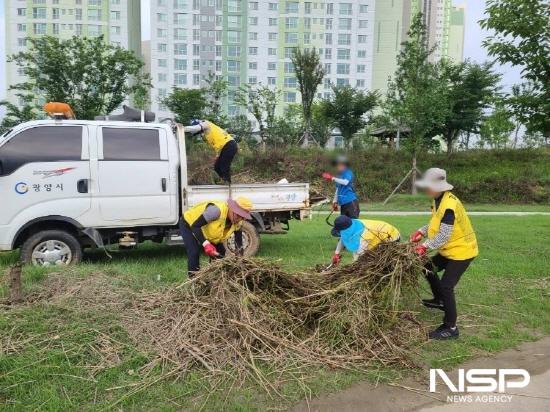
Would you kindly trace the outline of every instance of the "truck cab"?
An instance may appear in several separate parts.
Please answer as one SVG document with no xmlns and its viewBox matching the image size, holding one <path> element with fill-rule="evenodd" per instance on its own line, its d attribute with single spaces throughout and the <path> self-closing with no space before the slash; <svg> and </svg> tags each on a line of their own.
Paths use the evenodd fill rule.
<svg viewBox="0 0 550 412">
<path fill-rule="evenodd" d="M 45 266 L 75 263 L 81 260 L 84 248 L 116 244 L 132 247 L 145 240 L 178 242 L 177 227 L 181 213 L 189 207 L 205 200 L 225 200 L 230 194 L 227 186 L 188 186 L 187 181 L 187 165 L 183 127 L 160 123 L 130 122 L 119 121 L 43 120 L 27 122 L 17 126 L 0 137 L 0 251 L 20 249 L 23 262 Z M 250 196 L 255 204 L 254 221 L 248 222 L 250 255 L 256 252 L 260 241 L 253 242 L 254 233 L 282 233 L 281 223 L 288 223 L 289 218 L 305 218 L 309 209 L 308 184 L 288 184 L 284 185 L 234 185 L 235 196 L 244 195 Z"/>
</svg>

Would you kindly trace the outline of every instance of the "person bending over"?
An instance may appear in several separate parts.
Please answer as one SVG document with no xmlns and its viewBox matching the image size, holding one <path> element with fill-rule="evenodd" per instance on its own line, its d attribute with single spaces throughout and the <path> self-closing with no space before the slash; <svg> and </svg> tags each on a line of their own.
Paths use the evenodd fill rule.
<svg viewBox="0 0 550 412">
<path fill-rule="evenodd" d="M 427 307 L 443 310 L 445 314 L 441 326 L 429 333 L 429 338 L 440 340 L 450 339 L 459 337 L 459 331 L 456 324 L 457 318 L 457 313 L 454 289 L 462 276 L 478 253 L 478 246 L 475 233 L 465 209 L 460 200 L 451 191 L 454 187 L 446 181 L 446 171 L 438 168 L 431 168 L 426 171 L 423 178 L 417 181 L 416 185 L 432 198 L 432 215 L 428 225 L 422 227 L 412 234 L 410 238 L 412 242 L 419 243 L 425 238 L 424 242 L 416 246 L 415 251 L 420 255 L 425 255 L 427 251 L 434 250 L 438 252 L 425 266 L 426 277 L 432 290 L 433 298 L 423 300 L 423 304 Z M 443 270 L 441 279 L 436 273 Z"/>
<path fill-rule="evenodd" d="M 238 146 L 236 142 L 229 133 L 220 127 L 209 121 L 193 120 L 190 126 L 185 127 L 185 132 L 192 134 L 201 133 L 207 144 L 213 148 L 216 153 L 216 159 L 214 165 L 214 169 L 220 178 L 231 185 L 231 165 L 238 150 Z"/>
<path fill-rule="evenodd" d="M 224 257 L 226 252 L 223 242 L 234 234 L 238 254 L 242 255 L 243 251 L 242 233 L 241 229 L 242 221 L 251 219 L 250 211 L 253 207 L 252 203 L 248 198 L 240 197 L 235 200 L 231 199 L 225 201 L 209 201 L 196 205 L 185 212 L 180 223 L 180 232 L 184 242 L 188 259 L 188 275 L 191 279 L 200 268 L 200 257 L 201 249 L 212 259 Z"/>
<path fill-rule="evenodd" d="M 338 265 L 341 259 L 341 253 L 344 248 L 353 253 L 354 262 L 364 251 L 373 249 L 384 242 L 394 242 L 400 240 L 400 234 L 397 228 L 383 221 L 374 220 L 352 219 L 344 215 L 340 215 L 335 221 L 334 227 L 331 232 L 332 236 L 340 238 L 333 256 L 332 263 Z"/>
</svg>

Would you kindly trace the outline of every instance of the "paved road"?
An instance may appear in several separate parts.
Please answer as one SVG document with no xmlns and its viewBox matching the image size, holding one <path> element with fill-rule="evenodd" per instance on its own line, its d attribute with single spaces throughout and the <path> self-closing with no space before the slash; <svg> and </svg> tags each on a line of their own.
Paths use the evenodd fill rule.
<svg viewBox="0 0 550 412">
<path fill-rule="evenodd" d="M 468 212 L 468 215 L 473 216 L 536 216 L 534 215 L 543 216 L 550 216 L 550 212 L 533 212 L 511 211 L 492 212 L 476 211 Z M 385 216 L 427 216 L 431 215 L 431 212 L 427 211 L 367 211 L 370 215 Z M 314 211 L 313 215 L 317 214 L 324 215 L 329 214 L 329 211 Z"/>
</svg>

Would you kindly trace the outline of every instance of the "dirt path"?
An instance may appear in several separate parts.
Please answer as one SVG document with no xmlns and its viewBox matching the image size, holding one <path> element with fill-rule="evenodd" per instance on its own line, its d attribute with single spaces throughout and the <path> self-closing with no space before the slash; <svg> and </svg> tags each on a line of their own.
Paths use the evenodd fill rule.
<svg viewBox="0 0 550 412">
<path fill-rule="evenodd" d="M 461 365 L 461 368 L 489 368 L 493 369 L 508 368 L 526 369 L 531 374 L 531 383 L 524 389 L 510 389 L 505 395 L 513 395 L 511 399 L 502 397 L 500 402 L 484 403 L 475 399 L 471 402 L 453 403 L 446 403 L 448 392 L 434 393 L 429 393 L 428 369 L 423 379 L 402 381 L 399 386 L 380 385 L 376 386 L 369 383 L 361 383 L 341 392 L 324 397 L 314 399 L 309 402 L 303 401 L 290 410 L 296 412 L 309 411 L 322 412 L 405 411 L 420 410 L 428 412 L 477 412 L 483 409 L 488 411 L 541 412 L 550 412 L 550 337 L 538 341 L 522 344 L 516 349 L 510 349 L 499 353 L 494 356 L 478 358 Z M 449 374 L 455 383 L 456 370 Z"/>
</svg>

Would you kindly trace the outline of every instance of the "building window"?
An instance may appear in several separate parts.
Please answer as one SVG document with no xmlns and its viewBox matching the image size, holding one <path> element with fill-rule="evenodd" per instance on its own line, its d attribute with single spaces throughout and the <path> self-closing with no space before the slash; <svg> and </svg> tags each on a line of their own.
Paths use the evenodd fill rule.
<svg viewBox="0 0 550 412">
<path fill-rule="evenodd" d="M 193 70 L 198 71 L 196 70 L 200 70 L 200 60 L 193 60 Z"/>
<path fill-rule="evenodd" d="M 339 14 L 342 15 L 352 15 L 352 3 L 340 3 L 339 8 Z"/>
<path fill-rule="evenodd" d="M 157 51 L 160 52 L 167 52 L 167 44 L 165 43 L 159 43 L 157 46 Z"/>
<path fill-rule="evenodd" d="M 350 72 L 350 65 L 348 64 L 338 63 L 337 66 L 337 74 L 349 74 Z"/>
<path fill-rule="evenodd" d="M 25 16 L 26 16 L 26 8 L 18 8 L 17 11 L 17 15 L 22 17 Z"/>
<path fill-rule="evenodd" d="M 325 21 L 325 29 L 330 30 L 332 30 L 333 26 L 333 19 L 329 18 L 328 17 Z"/>
<path fill-rule="evenodd" d="M 36 8 L 33 8 L 33 18 L 36 19 L 46 19 L 46 8 L 40 7 Z"/>
<path fill-rule="evenodd" d="M 158 73 L 158 81 L 161 82 L 166 82 L 167 80 L 167 74 L 165 73 Z"/>
<path fill-rule="evenodd" d="M 334 4 L 332 3 L 327 3 L 326 6 L 326 14 L 328 15 L 332 15 L 334 12 Z"/>
<path fill-rule="evenodd" d="M 295 48 L 296 47 L 285 47 L 285 58 L 292 58 Z"/>
<path fill-rule="evenodd" d="M 228 12 L 233 13 L 237 13 L 241 12 L 241 0 L 228 0 Z"/>
<path fill-rule="evenodd" d="M 283 96 L 284 98 L 284 102 L 287 103 L 295 103 L 296 101 L 296 92 L 290 92 L 286 91 L 288 92 L 284 92 Z"/>
<path fill-rule="evenodd" d="M 157 31 L 157 37 L 162 38 L 163 38 L 167 37 L 168 33 L 169 32 L 165 29 L 162 29 L 158 28 Z"/>
<path fill-rule="evenodd" d="M 272 71 L 276 71 L 277 69 L 277 63 L 273 62 L 268 62 L 268 70 Z"/>
<path fill-rule="evenodd" d="M 336 85 L 339 86 L 344 86 L 349 85 L 349 79 L 345 78 L 337 78 L 336 81 Z"/>
<path fill-rule="evenodd" d="M 240 62 L 238 61 L 228 60 L 227 63 L 227 70 L 231 72 L 236 72 L 240 71 Z"/>
<path fill-rule="evenodd" d="M 254 26 L 258 25 L 258 17 L 249 17 L 248 21 L 249 23 L 249 25 Z"/>
<path fill-rule="evenodd" d="M 251 70 L 256 70 L 257 68 L 257 62 L 249 62 L 248 67 Z"/>
<path fill-rule="evenodd" d="M 366 69 L 366 65 L 362 64 L 358 65 L 357 66 L 357 73 L 365 73 Z"/>
<path fill-rule="evenodd" d="M 269 18 L 269 26 L 277 26 L 278 23 L 277 18 Z"/>
<path fill-rule="evenodd" d="M 337 52 L 337 59 L 342 60 L 349 60 L 350 58 L 350 49 L 338 49 Z"/>
<path fill-rule="evenodd" d="M 368 20 L 359 20 L 359 28 L 362 29 L 368 28 Z"/>
<path fill-rule="evenodd" d="M 183 71 L 187 70 L 187 60 L 181 59 L 174 59 L 174 69 Z"/>
<path fill-rule="evenodd" d="M 300 3 L 293 1 L 287 1 L 286 6 L 286 10 L 285 8 L 286 13 L 298 13 L 298 4 Z"/>
<path fill-rule="evenodd" d="M 248 78 L 248 83 L 252 85 L 258 84 L 257 83 L 257 78 L 256 76 L 252 76 Z"/>
<path fill-rule="evenodd" d="M 351 43 L 351 34 L 343 33 L 339 33 L 338 36 L 338 45 L 350 45 Z"/>
<path fill-rule="evenodd" d="M 324 70 L 325 74 L 331 74 L 331 65 L 332 67 L 331 63 L 325 63 L 324 66 Z"/>
<path fill-rule="evenodd" d="M 198 74 L 193 74 L 193 85 L 196 86 L 200 85 L 200 75 Z"/>
<path fill-rule="evenodd" d="M 311 14 L 312 6 L 312 2 L 305 2 L 304 7 L 304 13 L 307 14 Z"/>
<path fill-rule="evenodd" d="M 298 26 L 298 18 L 296 17 L 289 17 L 285 18 L 285 28 L 288 29 L 296 29 Z"/>
<path fill-rule="evenodd" d="M 361 4 L 360 7 L 360 13 L 367 13 L 368 11 L 368 5 L 366 4 Z"/>
<path fill-rule="evenodd" d="M 239 46 L 228 46 L 227 51 L 228 58 L 229 57 L 240 57 L 241 53 L 241 47 Z"/>
<path fill-rule="evenodd" d="M 167 60 L 165 59 L 158 59 L 158 67 L 165 68 L 167 67 Z"/>
<path fill-rule="evenodd" d="M 350 18 L 339 18 L 338 21 L 338 28 L 341 30 L 351 30 L 352 24 L 352 19 Z"/>
<path fill-rule="evenodd" d="M 357 57 L 360 58 L 366 58 L 366 50 L 358 50 L 357 53 Z"/>
<path fill-rule="evenodd" d="M 248 54 L 254 56 L 258 54 L 258 48 L 256 47 L 249 47 L 248 50 Z"/>
<path fill-rule="evenodd" d="M 183 43 L 175 43 L 174 46 L 174 54 L 177 55 L 187 55 L 187 44 Z"/>
<path fill-rule="evenodd" d="M 276 84 L 276 77 L 268 77 L 267 79 L 269 87 L 270 86 L 275 86 Z"/>
<path fill-rule="evenodd" d="M 18 33 L 19 32 L 26 32 L 27 27 L 26 24 L 17 24 Z"/>
<path fill-rule="evenodd" d="M 277 54 L 277 49 L 275 48 L 268 48 L 268 56 L 276 56 Z"/>
<path fill-rule="evenodd" d="M 177 73 L 174 75 L 174 83 L 177 85 L 187 85 L 187 74 Z"/>
<path fill-rule="evenodd" d="M 326 33 L 325 36 L 325 44 L 327 45 L 331 45 L 332 43 L 332 33 Z"/>
<path fill-rule="evenodd" d="M 101 21 L 101 10 L 99 9 L 88 9 L 88 20 L 93 21 Z"/>
<path fill-rule="evenodd" d="M 290 44 L 294 44 L 298 43 L 298 33 L 294 32 L 286 32 L 285 35 L 285 42 Z"/>
<path fill-rule="evenodd" d="M 284 80 L 284 87 L 289 88 L 296 88 L 296 78 L 294 77 L 285 77 Z"/>
<path fill-rule="evenodd" d="M 241 33 L 237 31 L 228 31 L 227 33 L 228 43 L 240 43 L 241 41 Z"/>
<path fill-rule="evenodd" d="M 52 19 L 54 19 L 55 20 L 60 18 L 60 9 L 58 8 L 52 8 Z"/>
<path fill-rule="evenodd" d="M 228 80 L 229 86 L 234 87 L 239 87 L 240 85 L 240 76 L 228 76 Z"/>
<path fill-rule="evenodd" d="M 358 42 L 359 44 L 363 44 L 367 42 L 367 36 L 365 35 L 358 35 Z"/>
<path fill-rule="evenodd" d="M 269 3 L 268 8 L 271 11 L 277 11 L 278 9 L 278 3 Z"/>
<path fill-rule="evenodd" d="M 332 59 L 332 49 L 328 48 L 327 48 L 325 50 L 325 59 L 329 59 L 328 60 Z"/>
<path fill-rule="evenodd" d="M 110 34 L 113 35 L 120 35 L 121 33 L 121 27 L 119 26 L 110 26 Z M 160 43 L 159 46 L 160 48 Z"/>
<path fill-rule="evenodd" d="M 249 9 L 252 10 L 258 10 L 258 2 L 254 1 L 255 2 L 249 2 Z"/>
<path fill-rule="evenodd" d="M 269 34 L 268 32 L 268 37 L 269 41 L 277 41 L 278 35 L 278 33 L 274 32 L 270 32 Z"/>
<path fill-rule="evenodd" d="M 291 74 L 295 73 L 295 69 L 293 63 L 291 62 L 285 62 L 284 65 L 284 73 L 289 74 Z"/>
<path fill-rule="evenodd" d="M 110 19 L 113 20 L 117 21 L 120 20 L 121 16 L 121 12 L 119 11 L 111 11 L 110 14 Z"/>
<path fill-rule="evenodd" d="M 46 23 L 34 23 L 33 26 L 33 33 L 39 35 L 46 34 L 47 28 L 47 27 Z"/>
<path fill-rule="evenodd" d="M 252 41 L 254 41 L 258 40 L 258 33 L 256 32 L 249 32 L 248 35 L 248 39 Z"/>
</svg>

